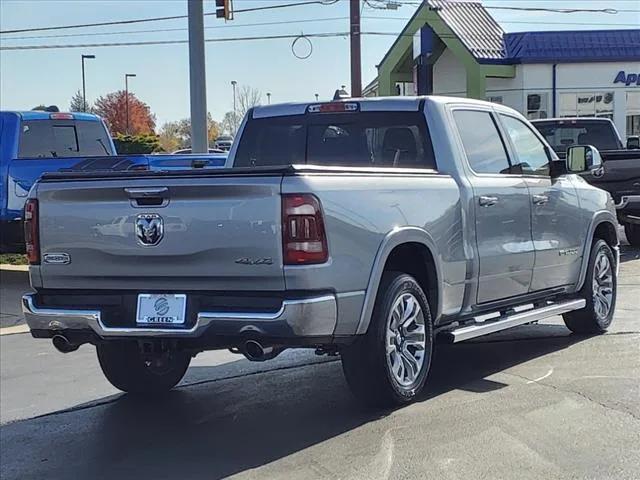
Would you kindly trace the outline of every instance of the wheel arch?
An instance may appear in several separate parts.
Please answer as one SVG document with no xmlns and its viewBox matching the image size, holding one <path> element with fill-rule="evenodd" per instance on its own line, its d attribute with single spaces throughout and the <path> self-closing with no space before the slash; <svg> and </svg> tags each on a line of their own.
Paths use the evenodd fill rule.
<svg viewBox="0 0 640 480">
<path fill-rule="evenodd" d="M 383 273 L 387 271 L 399 270 L 414 276 L 427 296 L 434 321 L 440 316 L 442 305 L 442 290 L 441 285 L 442 279 L 441 266 L 438 260 L 436 244 L 427 231 L 416 227 L 406 227 L 393 230 L 386 235 L 381 244 L 376 255 L 365 294 L 364 304 L 362 310 L 356 333 L 363 334 L 367 332 Z M 416 262 L 414 256 L 419 255 L 422 262 Z"/>
<path fill-rule="evenodd" d="M 603 239 L 613 249 L 616 257 L 616 270 L 620 261 L 617 254 L 619 242 L 617 227 L 618 224 L 615 215 L 608 211 L 600 211 L 595 214 L 591 221 L 589 229 L 586 238 L 583 250 L 583 258 L 578 281 L 575 291 L 581 290 L 585 280 L 589 261 L 589 256 L 594 239 Z"/>
</svg>

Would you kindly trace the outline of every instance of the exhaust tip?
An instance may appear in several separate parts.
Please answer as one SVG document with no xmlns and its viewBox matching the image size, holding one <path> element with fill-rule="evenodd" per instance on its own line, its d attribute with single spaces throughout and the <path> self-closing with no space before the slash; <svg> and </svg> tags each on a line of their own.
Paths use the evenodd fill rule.
<svg viewBox="0 0 640 480">
<path fill-rule="evenodd" d="M 264 356 L 264 348 L 259 342 L 252 340 L 248 340 L 244 346 L 245 356 L 250 360 L 261 360 Z"/>
<path fill-rule="evenodd" d="M 79 348 L 79 345 L 71 343 L 65 336 L 61 335 L 55 335 L 52 339 L 53 346 L 60 352 L 65 353 L 69 353 L 75 351 Z"/>
<path fill-rule="evenodd" d="M 272 359 L 279 355 L 287 347 L 270 345 L 266 346 L 255 340 L 248 340 L 241 346 L 240 350 L 248 360 L 256 362 L 261 362 Z"/>
</svg>

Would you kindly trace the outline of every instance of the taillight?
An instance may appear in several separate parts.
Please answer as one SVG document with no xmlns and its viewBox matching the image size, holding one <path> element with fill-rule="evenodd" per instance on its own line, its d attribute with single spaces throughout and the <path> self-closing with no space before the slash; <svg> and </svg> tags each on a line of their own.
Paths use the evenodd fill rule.
<svg viewBox="0 0 640 480">
<path fill-rule="evenodd" d="M 318 264 L 326 262 L 328 258 L 328 249 L 323 217 L 320 202 L 313 194 L 283 194 L 282 199 L 282 226 L 284 265 Z"/>
<path fill-rule="evenodd" d="M 38 203 L 37 199 L 28 199 L 25 204 L 24 215 L 24 227 L 26 251 L 29 263 L 33 265 L 40 263 L 39 229 Z"/>
</svg>

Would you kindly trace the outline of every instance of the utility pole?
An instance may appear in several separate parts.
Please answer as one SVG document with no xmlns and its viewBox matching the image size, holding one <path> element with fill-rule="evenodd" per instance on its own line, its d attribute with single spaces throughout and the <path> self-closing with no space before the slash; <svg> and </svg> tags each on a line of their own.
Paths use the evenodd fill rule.
<svg viewBox="0 0 640 480">
<path fill-rule="evenodd" d="M 204 31 L 203 0 L 188 0 L 189 57 L 190 71 L 190 100 L 192 153 L 208 153 L 207 109 L 206 96 L 205 54 Z"/>
<path fill-rule="evenodd" d="M 85 54 L 81 55 L 82 65 L 82 82 L 83 108 L 83 112 L 86 112 L 87 108 L 86 99 L 86 94 L 85 73 L 85 62 L 84 64 L 85 59 L 95 59 L 95 55 L 83 55 Z"/>
<path fill-rule="evenodd" d="M 126 132 L 127 136 L 130 132 L 129 127 L 129 97 L 128 82 L 128 78 L 132 77 L 136 77 L 136 74 L 131 74 L 127 73 L 126 75 L 125 73 L 125 104 L 126 126 Z"/>
<path fill-rule="evenodd" d="M 237 81 L 233 80 L 231 83 L 233 91 L 233 120 L 234 126 L 233 124 L 234 132 L 233 131 L 234 137 L 237 132 L 238 125 L 237 124 L 237 120 L 236 99 L 236 89 Z"/>
<path fill-rule="evenodd" d="M 360 0 L 350 0 L 350 46 L 351 68 L 351 97 L 362 97 L 361 67 L 361 31 L 360 8 Z"/>
</svg>

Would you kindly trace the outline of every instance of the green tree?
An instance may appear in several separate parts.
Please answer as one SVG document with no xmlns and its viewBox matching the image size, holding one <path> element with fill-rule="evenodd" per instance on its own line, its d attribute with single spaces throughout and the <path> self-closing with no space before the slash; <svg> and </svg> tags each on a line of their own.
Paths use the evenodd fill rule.
<svg viewBox="0 0 640 480">
<path fill-rule="evenodd" d="M 157 152 L 163 152 L 164 150 L 161 145 L 158 136 L 154 134 L 130 135 L 117 134 L 114 138 L 114 141 L 118 154 L 147 154 Z"/>
<path fill-rule="evenodd" d="M 81 90 L 78 90 L 71 99 L 70 103 L 69 112 L 85 112 L 84 106 L 83 97 Z M 91 112 L 92 108 L 91 104 L 87 101 L 86 108 L 86 112 Z"/>
</svg>

